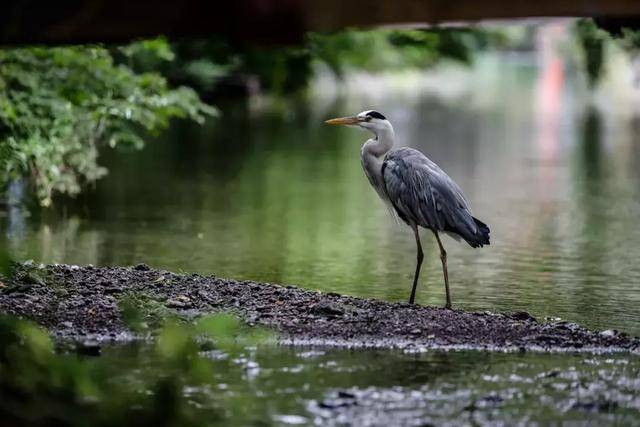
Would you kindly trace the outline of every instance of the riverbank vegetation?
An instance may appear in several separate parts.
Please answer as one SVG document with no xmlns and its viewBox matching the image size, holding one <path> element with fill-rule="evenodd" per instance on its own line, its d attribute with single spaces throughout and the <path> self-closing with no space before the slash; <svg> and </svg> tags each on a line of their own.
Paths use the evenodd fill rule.
<svg viewBox="0 0 640 427">
<path fill-rule="evenodd" d="M 101 146 L 135 148 L 143 147 L 144 134 L 158 132 L 167 126 L 171 118 L 183 117 L 199 121 L 215 113 L 215 109 L 201 102 L 194 90 L 184 87 L 170 88 L 165 78 L 154 72 L 139 73 L 124 64 L 115 62 L 112 53 L 107 48 L 98 46 L 75 46 L 71 47 L 37 47 L 0 49 L 0 172 L 3 184 L 10 180 L 26 179 L 41 204 L 50 205 L 54 194 L 77 195 L 85 185 L 102 177 L 107 171 L 97 163 Z M 144 55 L 170 60 L 170 51 L 166 43 L 147 43 L 143 42 L 117 49 L 123 56 Z"/>
</svg>

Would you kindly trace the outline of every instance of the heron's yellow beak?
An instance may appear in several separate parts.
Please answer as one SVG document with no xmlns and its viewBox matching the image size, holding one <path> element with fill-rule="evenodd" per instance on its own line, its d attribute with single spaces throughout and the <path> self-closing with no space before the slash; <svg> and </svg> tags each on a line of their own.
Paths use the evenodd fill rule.
<svg viewBox="0 0 640 427">
<path fill-rule="evenodd" d="M 336 118 L 325 121 L 325 123 L 332 125 L 351 125 L 358 124 L 361 120 L 357 117 L 343 117 L 341 118 Z"/>
</svg>

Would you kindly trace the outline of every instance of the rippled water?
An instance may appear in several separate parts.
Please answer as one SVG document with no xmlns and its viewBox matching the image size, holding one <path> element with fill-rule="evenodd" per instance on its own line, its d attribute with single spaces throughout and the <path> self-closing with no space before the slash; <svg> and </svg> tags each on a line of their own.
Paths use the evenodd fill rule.
<svg viewBox="0 0 640 427">
<path fill-rule="evenodd" d="M 469 70 L 450 68 L 410 79 L 354 77 L 335 96 L 319 82 L 309 99 L 281 102 L 221 102 L 222 117 L 203 128 L 177 123 L 167 135 L 135 153 L 105 153 L 104 160 L 111 173 L 88 196 L 45 212 L 13 212 L 5 219 L 16 254 L 43 262 L 107 265 L 147 263 L 158 268 L 297 285 L 313 289 L 400 301 L 408 298 L 415 257 L 414 240 L 408 228 L 394 223 L 362 174 L 358 152 L 365 133 L 323 125 L 324 119 L 375 107 L 393 122 L 400 143 L 420 148 L 462 186 L 477 216 L 492 227 L 492 245 L 478 251 L 446 239 L 454 306 L 477 310 L 526 310 L 539 317 L 553 316 L 601 329 L 613 328 L 640 335 L 640 163 L 639 124 L 630 106 L 605 93 L 591 100 L 572 65 L 556 53 L 540 52 L 484 56 Z M 242 375 L 222 374 L 212 384 L 227 384 L 232 393 L 244 393 L 265 412 L 257 413 L 275 423 L 340 424 L 340 420 L 397 422 L 455 423 L 569 420 L 631 424 L 640 414 L 637 358 L 554 355 L 500 355 L 471 352 L 412 355 L 390 352 L 303 350 L 284 348 L 256 352 L 257 371 L 240 361 Z M 436 243 L 425 233 L 426 259 L 417 298 L 421 304 L 444 304 L 444 293 Z"/>
<path fill-rule="evenodd" d="M 211 359 L 216 374 L 210 383 L 187 391 L 194 408 L 205 413 L 220 413 L 225 425 L 329 425 L 333 426 L 466 425 L 550 425 L 561 421 L 592 425 L 638 425 L 640 412 L 640 365 L 621 356 L 503 354 L 476 352 L 435 352 L 409 354 L 393 351 L 366 351 L 330 350 L 318 348 L 263 348 L 227 357 L 218 353 L 203 354 Z M 105 358 L 122 358 L 122 349 L 105 352 Z"/>
</svg>

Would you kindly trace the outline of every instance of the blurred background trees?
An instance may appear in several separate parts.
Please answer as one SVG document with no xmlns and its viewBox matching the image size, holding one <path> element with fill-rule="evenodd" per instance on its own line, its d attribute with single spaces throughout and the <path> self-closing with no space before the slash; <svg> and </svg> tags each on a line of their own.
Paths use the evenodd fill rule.
<svg viewBox="0 0 640 427">
<path fill-rule="evenodd" d="M 330 35 L 309 34 L 303 46 L 264 48 L 231 46 L 219 38 L 170 42 L 163 38 L 139 41 L 123 46 L 109 47 L 93 45 L 58 47 L 21 47 L 0 49 L 0 184 L 5 190 L 10 183 L 24 187 L 44 206 L 50 205 L 55 194 L 74 196 L 86 185 L 102 177 L 107 171 L 97 162 L 101 148 L 141 149 L 147 136 L 166 128 L 171 118 L 186 118 L 200 122 L 216 113 L 215 108 L 200 99 L 213 102 L 218 94 L 247 95 L 259 92 L 280 95 L 303 91 L 313 76 L 315 64 L 324 64 L 340 78 L 349 70 L 382 71 L 430 67 L 446 59 L 468 64 L 478 49 L 503 43 L 506 39 L 502 32 L 482 29 L 431 29 L 427 30 L 391 30 L 369 31 L 350 30 Z"/>
<path fill-rule="evenodd" d="M 503 27 L 477 27 L 423 29 L 346 30 L 331 34 L 309 33 L 302 44 L 294 46 L 258 47 L 231 44 L 220 36 L 169 42 L 163 38 L 139 41 L 122 46 L 17 47 L 0 49 L 0 186 L 5 199 L 10 182 L 17 188 L 18 199 L 26 195 L 47 207 L 56 195 L 75 196 L 87 185 L 104 176 L 107 171 L 97 160 L 103 148 L 140 149 L 150 134 L 156 134 L 166 127 L 172 118 L 184 118 L 200 122 L 216 114 L 215 103 L 222 96 L 245 96 L 259 93 L 274 96 L 302 93 L 319 69 L 328 69 L 339 79 L 354 71 L 377 72 L 426 69 L 447 60 L 469 65 L 477 53 L 485 49 L 505 47 L 515 48 L 529 42 L 526 34 L 510 32 Z M 578 60 L 586 73 L 589 85 L 595 87 L 605 71 L 603 66 L 608 44 L 615 43 L 635 57 L 640 43 L 638 33 L 628 29 L 612 36 L 589 19 L 577 20 L 574 31 L 582 58 Z"/>
</svg>

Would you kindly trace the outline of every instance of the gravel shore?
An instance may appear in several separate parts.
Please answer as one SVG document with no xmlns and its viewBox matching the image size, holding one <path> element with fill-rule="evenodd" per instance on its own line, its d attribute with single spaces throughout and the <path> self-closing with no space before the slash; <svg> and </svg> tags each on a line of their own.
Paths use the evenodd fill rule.
<svg viewBox="0 0 640 427">
<path fill-rule="evenodd" d="M 343 296 L 337 294 L 314 292 L 295 287 L 226 279 L 210 276 L 176 274 L 153 269 L 143 264 L 131 268 L 54 265 L 41 267 L 31 266 L 19 267 L 11 280 L 0 283 L 0 312 L 16 315 L 33 320 L 52 331 L 56 336 L 83 340 L 89 338 L 104 341 L 115 341 L 132 337 L 122 318 L 122 300 L 143 301 L 149 312 L 191 317 L 206 313 L 235 312 L 247 323 L 269 327 L 279 332 L 282 342 L 287 344 L 414 349 L 418 351 L 433 348 L 468 348 L 493 350 L 576 351 L 640 351 L 640 340 L 612 330 L 597 332 L 566 322 L 541 323 L 526 313 L 479 313 Z"/>
</svg>

